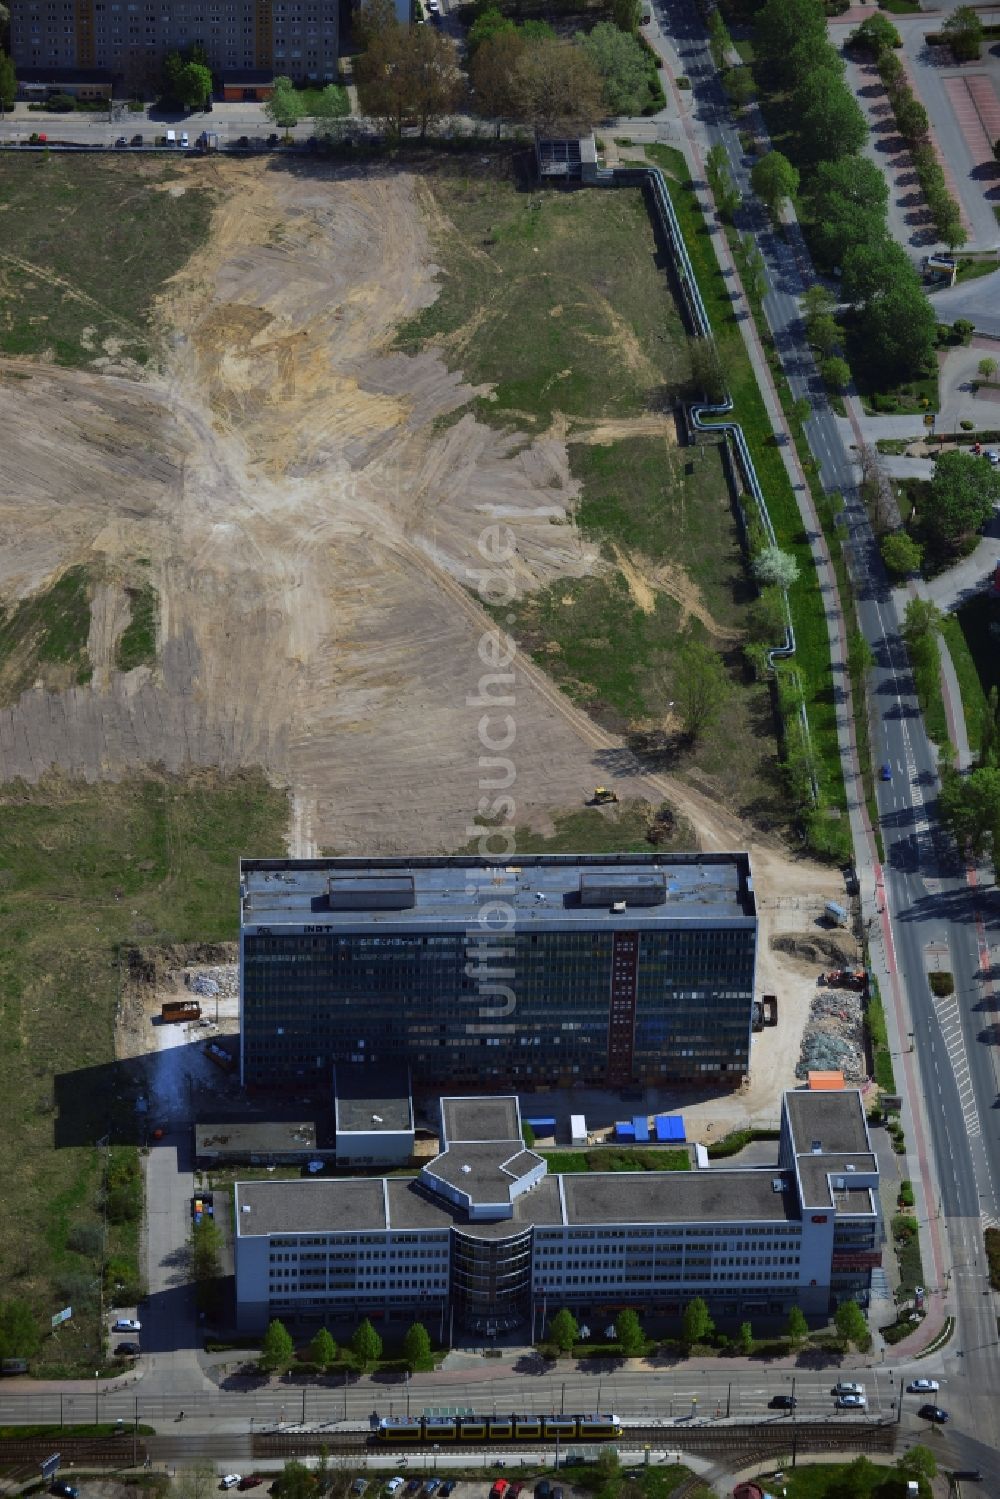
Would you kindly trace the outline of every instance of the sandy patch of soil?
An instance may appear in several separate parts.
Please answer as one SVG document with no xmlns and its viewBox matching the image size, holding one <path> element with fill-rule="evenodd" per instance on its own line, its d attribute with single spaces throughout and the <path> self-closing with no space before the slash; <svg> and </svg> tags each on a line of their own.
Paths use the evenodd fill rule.
<svg viewBox="0 0 1000 1499">
<path fill-rule="evenodd" d="M 432 350 L 412 358 L 392 351 L 393 329 L 438 294 L 420 186 L 406 172 L 313 168 L 301 175 L 257 160 L 210 165 L 220 200 L 209 242 L 167 288 L 160 312 L 167 348 L 164 370 L 137 379 L 0 361 L 0 396 L 5 434 L 0 456 L 0 596 L 11 600 L 37 590 L 72 562 L 89 561 L 102 580 L 91 631 L 95 682 L 60 692 L 37 686 L 0 715 L 0 776 L 35 781 L 52 766 L 71 776 L 114 777 L 151 763 L 167 768 L 260 766 L 291 791 L 290 846 L 295 853 L 436 851 L 465 845 L 488 798 L 480 782 L 497 778 L 490 757 L 510 753 L 517 822 L 547 828 L 552 808 L 580 805 L 598 783 L 612 781 L 621 796 L 670 801 L 708 849 L 750 848 L 762 904 L 761 987 L 782 997 L 782 1025 L 758 1039 L 749 1102 L 769 1109 L 797 1058 L 798 970 L 769 947 L 774 902 L 807 889 L 821 902 L 842 893 L 838 875 L 797 861 L 746 826 L 710 793 L 664 776 L 646 776 L 620 739 L 592 723 L 527 657 L 516 658 L 513 685 L 482 687 L 493 665 L 482 641 L 495 625 L 472 590 L 488 571 L 501 595 L 596 571 L 602 559 L 571 523 L 578 487 L 568 471 L 567 434 L 504 435 L 465 415 L 442 431 L 434 422 L 465 407 L 477 393 Z M 112 667 L 124 604 L 118 583 L 143 556 L 160 599 L 158 664 L 121 674 Z M 500 735 L 509 710 L 515 737 L 505 752 L 483 746 L 481 722 Z M 488 556 L 497 525 L 511 528 L 514 548 L 500 563 Z M 673 437 L 672 419 L 651 416 L 657 435 Z M 594 441 L 636 433 L 627 433 L 595 424 Z M 673 578 L 693 614 L 697 591 Z M 489 697 L 510 694 L 514 704 L 490 708 Z"/>
</svg>

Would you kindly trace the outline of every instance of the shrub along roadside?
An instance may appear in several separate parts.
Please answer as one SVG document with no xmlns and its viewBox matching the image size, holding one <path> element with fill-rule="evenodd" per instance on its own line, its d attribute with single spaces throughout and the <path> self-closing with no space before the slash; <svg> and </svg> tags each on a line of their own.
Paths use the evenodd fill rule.
<svg viewBox="0 0 1000 1499">
<path fill-rule="evenodd" d="M 929 121 L 926 112 L 917 99 L 907 79 L 902 63 L 889 48 L 882 48 L 877 57 L 876 65 L 886 89 L 897 127 L 903 137 L 911 145 L 911 156 L 918 179 L 938 234 L 952 249 L 958 248 L 967 237 L 962 227 L 959 206 L 948 190 L 942 167 L 928 138 Z"/>
<path fill-rule="evenodd" d="M 865 1009 L 865 1026 L 872 1055 L 873 1072 L 874 1078 L 879 1087 L 888 1093 L 895 1094 L 896 1088 L 892 1059 L 889 1049 L 885 1016 L 877 982 L 873 977 L 870 981 L 869 995 Z"/>
</svg>

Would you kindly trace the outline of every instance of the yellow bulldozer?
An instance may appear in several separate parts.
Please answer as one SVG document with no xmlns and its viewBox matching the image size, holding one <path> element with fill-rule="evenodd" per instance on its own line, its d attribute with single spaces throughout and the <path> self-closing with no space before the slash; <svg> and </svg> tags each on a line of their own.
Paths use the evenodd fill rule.
<svg viewBox="0 0 1000 1499">
<path fill-rule="evenodd" d="M 604 786 L 597 786 L 594 791 L 589 804 L 594 806 L 613 803 L 617 803 L 619 799 L 615 791 Z"/>
</svg>

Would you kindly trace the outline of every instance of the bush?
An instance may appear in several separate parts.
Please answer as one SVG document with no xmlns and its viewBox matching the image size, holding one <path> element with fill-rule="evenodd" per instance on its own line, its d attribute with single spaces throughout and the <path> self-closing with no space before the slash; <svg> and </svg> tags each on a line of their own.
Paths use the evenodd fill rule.
<svg viewBox="0 0 1000 1499">
<path fill-rule="evenodd" d="M 905 1241 L 915 1237 L 918 1232 L 918 1224 L 916 1218 L 910 1215 L 897 1214 L 892 1217 L 891 1224 L 891 1231 L 894 1240 Z"/>
<path fill-rule="evenodd" d="M 961 431 L 973 431 L 975 425 L 973 421 L 968 419 L 961 419 L 959 424 Z"/>
<path fill-rule="evenodd" d="M 101 1254 L 103 1242 L 103 1233 L 100 1225 L 89 1223 L 71 1225 L 67 1237 L 67 1247 L 75 1252 L 95 1259 Z"/>
<path fill-rule="evenodd" d="M 952 973 L 945 971 L 937 971 L 929 974 L 929 981 L 931 990 L 935 997 L 945 997 L 954 993 L 954 979 Z"/>
<path fill-rule="evenodd" d="M 53 112 L 73 112 L 76 108 L 76 101 L 71 95 L 64 93 L 54 93 L 45 102 L 46 108 Z"/>
<path fill-rule="evenodd" d="M 679 76 L 674 80 L 678 89 L 689 90 L 691 89 L 691 83 L 689 78 L 685 76 Z"/>
<path fill-rule="evenodd" d="M 907 1179 L 903 1179 L 901 1183 L 898 1198 L 899 1205 L 903 1207 L 913 1208 L 915 1199 L 911 1181 Z"/>
</svg>

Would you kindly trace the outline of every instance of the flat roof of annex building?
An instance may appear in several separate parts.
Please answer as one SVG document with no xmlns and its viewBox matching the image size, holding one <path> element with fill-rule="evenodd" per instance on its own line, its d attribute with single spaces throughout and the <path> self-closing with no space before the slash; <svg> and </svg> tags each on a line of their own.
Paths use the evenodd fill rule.
<svg viewBox="0 0 1000 1499">
<path fill-rule="evenodd" d="M 513 1217 L 497 1221 L 469 1222 L 463 1212 L 410 1178 L 282 1180 L 237 1182 L 237 1235 L 345 1234 L 371 1232 L 456 1229 L 472 1237 L 509 1238 L 533 1225 L 574 1228 L 632 1224 L 662 1227 L 731 1224 L 736 1232 L 744 1224 L 798 1223 L 800 1216 L 791 1175 L 771 1169 L 712 1170 L 662 1173 L 602 1173 L 549 1175 L 513 1202 Z M 783 1183 L 780 1192 L 774 1189 L 776 1179 Z"/>
<path fill-rule="evenodd" d="M 824 1155 L 836 1154 L 849 1155 L 871 1154 L 871 1145 L 862 1098 L 859 1089 L 828 1091 L 786 1090 L 784 1097 L 793 1148 L 796 1154 L 811 1153 L 817 1144 Z"/>
<path fill-rule="evenodd" d="M 525 855 L 507 865 L 477 857 L 241 859 L 241 925 L 270 933 L 383 931 L 387 934 L 434 932 L 455 928 L 485 935 L 513 930 L 589 930 L 599 925 L 624 929 L 657 929 L 670 925 L 751 928 L 756 924 L 756 905 L 747 853 L 695 853 L 662 855 Z"/>
<path fill-rule="evenodd" d="M 388 1062 L 379 1064 L 339 1063 L 335 1064 L 334 1087 L 335 1124 L 338 1135 L 349 1133 L 412 1133 L 414 1126 L 409 1071 L 405 1064 L 396 1065 Z"/>
<path fill-rule="evenodd" d="M 514 1142 L 520 1150 L 521 1130 L 519 1106 L 516 1094 L 490 1098 L 454 1096 L 441 1098 L 440 1102 L 443 1137 L 449 1148 L 459 1143 L 484 1142 Z"/>
</svg>

